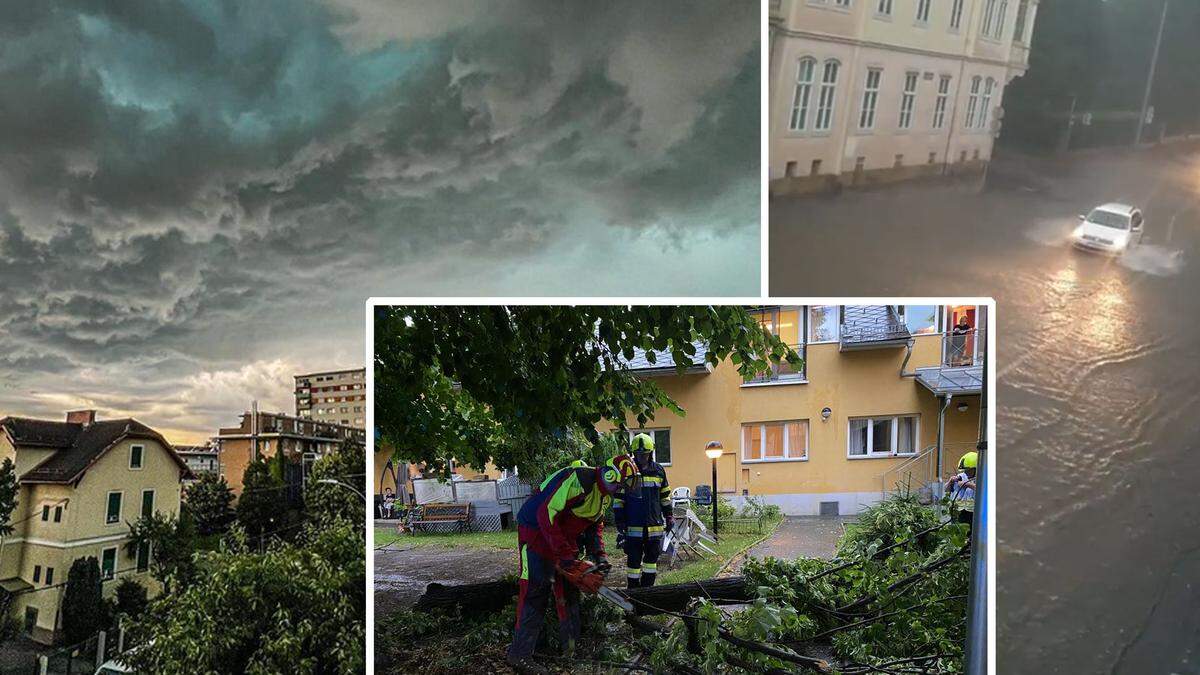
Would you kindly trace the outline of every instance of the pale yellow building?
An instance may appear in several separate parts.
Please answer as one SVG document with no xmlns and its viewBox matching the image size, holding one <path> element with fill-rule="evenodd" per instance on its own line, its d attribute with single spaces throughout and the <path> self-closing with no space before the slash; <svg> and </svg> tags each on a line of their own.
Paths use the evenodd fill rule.
<svg viewBox="0 0 1200 675">
<path fill-rule="evenodd" d="M 150 550 L 142 549 L 131 554 L 125 549 L 131 522 L 154 511 L 177 516 L 180 509 L 182 480 L 189 474 L 185 463 L 159 433 L 133 419 L 95 421 L 95 411 L 69 412 L 65 422 L 9 417 L 0 419 L 0 460 L 13 459 L 19 479 L 18 506 L 11 519 L 16 531 L 0 542 L 0 606 L 7 604 L 8 615 L 18 617 L 26 634 L 40 642 L 53 643 L 62 627 L 61 604 L 69 569 L 76 558 L 94 556 L 100 563 L 106 595 L 112 593 L 117 579 L 129 577 L 145 584 L 152 593 L 158 589 L 148 574 Z"/>
<path fill-rule="evenodd" d="M 1039 0 L 770 0 L 769 167 L 772 194 L 824 191 L 925 176 L 980 170 L 989 159 L 1003 112 L 1003 96 L 1008 83 L 1025 73 Z"/>
<path fill-rule="evenodd" d="M 804 356 L 804 369 L 795 372 L 786 365 L 755 381 L 743 381 L 735 365 L 726 360 L 716 367 L 704 364 L 705 346 L 697 343 L 697 354 L 684 375 L 677 374 L 669 354 L 660 352 L 653 366 L 640 353 L 629 366 L 642 376 L 653 378 L 687 413 L 683 418 L 663 409 L 644 427 L 656 435 L 656 460 L 664 466 L 671 486 L 711 485 L 711 461 L 703 454 L 706 443 L 719 440 L 725 451 L 718 461 L 718 491 L 737 504 L 750 495 L 778 505 L 789 515 L 853 514 L 904 484 L 916 489 L 934 484 L 940 452 L 941 476 L 949 476 L 962 454 L 974 448 L 978 439 L 987 318 L 986 306 L 924 306 L 770 307 L 756 310 L 764 325 Z M 638 432 L 636 420 L 629 419 L 631 433 Z"/>
</svg>

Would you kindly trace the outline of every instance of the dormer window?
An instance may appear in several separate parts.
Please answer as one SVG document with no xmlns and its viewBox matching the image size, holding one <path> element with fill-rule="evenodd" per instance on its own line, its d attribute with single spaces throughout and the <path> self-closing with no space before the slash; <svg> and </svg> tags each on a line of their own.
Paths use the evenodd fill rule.
<svg viewBox="0 0 1200 675">
<path fill-rule="evenodd" d="M 130 448 L 129 469 L 134 470 L 139 470 L 143 468 L 144 445 L 131 445 Z"/>
</svg>

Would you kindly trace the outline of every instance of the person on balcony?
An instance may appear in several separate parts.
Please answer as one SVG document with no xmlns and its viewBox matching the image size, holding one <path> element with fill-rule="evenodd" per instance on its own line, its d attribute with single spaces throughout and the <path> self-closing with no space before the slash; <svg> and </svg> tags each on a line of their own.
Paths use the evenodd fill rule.
<svg viewBox="0 0 1200 675">
<path fill-rule="evenodd" d="M 627 583 L 629 588 L 654 586 L 657 574 L 657 561 L 661 550 L 664 533 L 673 527 L 673 513 L 668 482 L 664 468 L 653 460 L 654 442 L 652 435 L 641 433 L 632 438 L 631 445 L 639 472 L 639 485 L 620 496 L 614 501 L 613 512 L 618 534 L 617 543 L 627 554 Z"/>
<path fill-rule="evenodd" d="M 968 345 L 968 340 L 973 329 L 968 320 L 965 314 L 960 316 L 958 323 L 952 328 L 951 337 L 950 365 L 955 366 L 971 365 L 971 356 L 967 353 Z"/>
</svg>

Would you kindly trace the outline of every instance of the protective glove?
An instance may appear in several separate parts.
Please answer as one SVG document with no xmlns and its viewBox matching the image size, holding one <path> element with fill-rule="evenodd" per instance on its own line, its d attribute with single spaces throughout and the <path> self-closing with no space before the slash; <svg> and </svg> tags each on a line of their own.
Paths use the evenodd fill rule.
<svg viewBox="0 0 1200 675">
<path fill-rule="evenodd" d="M 605 555 L 602 554 L 595 557 L 595 565 L 596 571 L 606 574 L 611 570 L 612 566 Z"/>
<path fill-rule="evenodd" d="M 669 514 L 665 516 L 664 529 L 664 533 L 669 533 L 673 530 L 674 524 L 674 516 Z"/>
<path fill-rule="evenodd" d="M 590 566 L 578 560 L 561 561 L 558 567 L 558 571 L 566 580 L 587 593 L 596 594 L 604 582 L 604 575 L 597 571 L 589 571 Z"/>
</svg>

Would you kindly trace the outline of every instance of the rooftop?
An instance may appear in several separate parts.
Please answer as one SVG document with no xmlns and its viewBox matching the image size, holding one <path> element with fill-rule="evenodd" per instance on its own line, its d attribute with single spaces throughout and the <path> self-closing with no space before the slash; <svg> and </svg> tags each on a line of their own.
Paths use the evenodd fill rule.
<svg viewBox="0 0 1200 675">
<path fill-rule="evenodd" d="M 62 422 L 14 417 L 0 418 L 0 430 L 7 434 L 15 446 L 51 449 L 56 451 L 39 464 L 21 476 L 21 482 L 40 483 L 70 483 L 79 477 L 108 449 L 126 438 L 153 440 L 159 442 L 184 469 L 186 466 L 170 445 L 159 433 L 132 418 L 98 421 L 88 423 Z"/>
<path fill-rule="evenodd" d="M 647 356 L 647 350 L 635 348 L 633 358 L 626 361 L 618 356 L 618 360 L 630 370 L 643 374 L 674 374 L 676 370 L 676 363 L 670 351 L 651 350 L 655 356 L 652 364 Z M 707 344 L 702 341 L 694 341 L 695 353 L 691 358 L 691 362 L 685 366 L 687 372 L 702 372 L 706 371 Z"/>
</svg>

